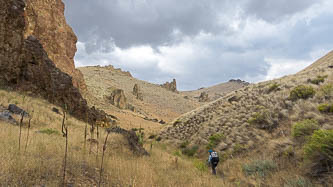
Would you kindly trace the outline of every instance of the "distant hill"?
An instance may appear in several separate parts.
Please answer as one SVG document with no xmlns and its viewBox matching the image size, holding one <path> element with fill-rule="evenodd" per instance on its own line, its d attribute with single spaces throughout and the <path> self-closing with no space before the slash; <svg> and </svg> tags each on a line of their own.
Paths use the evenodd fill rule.
<svg viewBox="0 0 333 187">
<path fill-rule="evenodd" d="M 220 98 L 224 96 L 229 92 L 237 90 L 246 86 L 250 84 L 246 82 L 239 80 L 232 80 L 234 79 L 230 80 L 230 81 L 209 87 L 205 88 L 201 88 L 197 90 L 191 91 L 187 91 L 181 92 L 181 94 L 190 98 L 194 98 L 198 100 L 199 100 L 201 94 L 204 92 L 208 94 L 208 101 L 213 101 Z"/>
</svg>

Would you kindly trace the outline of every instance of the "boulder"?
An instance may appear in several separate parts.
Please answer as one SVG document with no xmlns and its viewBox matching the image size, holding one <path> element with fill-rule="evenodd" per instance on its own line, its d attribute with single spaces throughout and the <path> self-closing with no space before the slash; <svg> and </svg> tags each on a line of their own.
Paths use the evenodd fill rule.
<svg viewBox="0 0 333 187">
<path fill-rule="evenodd" d="M 3 121 L 13 124 L 18 124 L 16 120 L 12 117 L 9 111 L 2 111 L 4 112 L 0 112 L 0 120 Z"/>
<path fill-rule="evenodd" d="M 121 89 L 114 89 L 109 98 L 110 99 L 110 103 L 115 106 L 121 109 L 126 109 L 127 107 L 127 100 L 125 96 L 124 91 Z"/>
<path fill-rule="evenodd" d="M 8 112 L 9 111 L 14 114 L 21 115 L 22 113 L 25 117 L 28 116 L 30 115 L 25 111 L 16 105 L 14 104 L 9 104 L 8 108 Z"/>
</svg>

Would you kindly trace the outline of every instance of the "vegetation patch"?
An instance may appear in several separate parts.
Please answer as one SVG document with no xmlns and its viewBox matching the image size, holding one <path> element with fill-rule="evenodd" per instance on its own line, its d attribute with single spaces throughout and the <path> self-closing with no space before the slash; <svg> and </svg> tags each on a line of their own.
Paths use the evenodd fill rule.
<svg viewBox="0 0 333 187">
<path fill-rule="evenodd" d="M 182 142 L 179 147 L 182 149 L 184 149 L 189 145 L 189 141 L 185 140 L 187 141 Z"/>
<path fill-rule="evenodd" d="M 243 172 L 248 176 L 255 175 L 257 175 L 261 177 L 265 177 L 266 176 L 277 169 L 277 165 L 271 160 L 256 160 L 248 164 L 244 164 L 242 168 Z"/>
<path fill-rule="evenodd" d="M 329 99 L 333 97 L 333 84 L 325 84 L 327 85 L 323 85 L 320 89 L 320 91 L 326 99 Z"/>
<path fill-rule="evenodd" d="M 310 180 L 309 182 L 309 180 L 302 177 L 298 177 L 294 179 L 291 179 L 287 180 L 285 184 L 284 183 L 284 187 L 311 187 L 313 186 L 311 182 Z"/>
<path fill-rule="evenodd" d="M 218 134 L 214 134 L 209 137 L 209 142 L 207 146 L 207 149 L 212 149 L 216 147 L 224 138 L 225 140 L 225 135 L 222 133 L 216 133 Z"/>
<path fill-rule="evenodd" d="M 318 110 L 322 113 L 333 113 L 333 104 L 321 104 L 318 106 Z"/>
<path fill-rule="evenodd" d="M 323 83 L 328 76 L 326 75 L 324 76 L 318 76 L 314 79 L 308 79 L 308 82 L 313 84 L 320 85 L 318 84 Z"/>
<path fill-rule="evenodd" d="M 60 132 L 59 131 L 54 129 L 48 128 L 49 129 L 44 129 L 37 132 L 49 135 L 55 134 L 53 135 L 60 135 Z"/>
<path fill-rule="evenodd" d="M 271 84 L 270 83 L 269 89 L 268 87 L 267 93 L 270 93 L 274 91 L 278 91 L 281 89 L 279 88 L 280 86 L 281 85 L 275 82 Z"/>
<path fill-rule="evenodd" d="M 263 110 L 254 114 L 248 121 L 251 125 L 255 125 L 257 128 L 271 131 L 273 129 L 276 127 L 277 127 L 278 124 L 273 121 L 273 118 L 271 112 L 269 110 L 265 109 L 266 110 Z"/>
<path fill-rule="evenodd" d="M 185 156 L 193 157 L 196 153 L 198 151 L 199 147 L 198 145 L 192 145 L 194 146 L 184 148 L 183 150 L 182 148 L 182 154 L 187 155 Z"/>
<path fill-rule="evenodd" d="M 318 122 L 316 120 L 310 119 L 305 119 L 307 120 L 300 121 L 296 123 L 292 126 L 292 136 L 296 138 L 303 138 L 312 135 L 314 131 L 319 129 Z"/>
<path fill-rule="evenodd" d="M 195 168 L 197 168 L 199 171 L 204 172 L 208 171 L 208 167 L 207 166 L 203 161 L 196 159 L 195 159 L 193 163 Z"/>
<path fill-rule="evenodd" d="M 306 145 L 304 147 L 305 158 L 311 163 L 311 167 L 310 174 L 313 176 L 319 176 L 330 171 L 332 171 L 333 167 L 333 130 L 316 130 L 310 138 Z"/>
<path fill-rule="evenodd" d="M 311 86 L 300 85 L 296 87 L 290 92 L 290 94 L 289 98 L 293 101 L 295 101 L 299 99 L 305 99 L 312 98 L 315 94 L 316 93 L 313 87 Z"/>
</svg>

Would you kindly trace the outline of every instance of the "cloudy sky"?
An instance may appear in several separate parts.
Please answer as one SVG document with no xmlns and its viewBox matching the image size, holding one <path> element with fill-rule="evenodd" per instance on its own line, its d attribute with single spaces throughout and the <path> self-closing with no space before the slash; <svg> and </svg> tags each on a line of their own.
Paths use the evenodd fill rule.
<svg viewBox="0 0 333 187">
<path fill-rule="evenodd" d="M 73 28 L 79 39 L 77 45 L 78 51 L 75 57 L 76 66 L 105 65 L 111 64 L 131 72 L 134 77 L 154 83 L 162 83 L 176 77 L 179 90 L 196 89 L 200 87 L 206 87 L 233 79 L 239 78 L 251 82 L 256 82 L 276 78 L 288 74 L 295 73 L 333 49 L 333 0 L 327 0 L 167 0 L 64 0 L 66 7 L 65 13 L 68 22 Z"/>
</svg>

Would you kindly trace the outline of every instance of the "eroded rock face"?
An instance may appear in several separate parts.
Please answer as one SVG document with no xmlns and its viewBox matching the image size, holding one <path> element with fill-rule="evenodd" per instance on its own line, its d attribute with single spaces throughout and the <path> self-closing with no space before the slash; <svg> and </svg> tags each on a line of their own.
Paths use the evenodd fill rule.
<svg viewBox="0 0 333 187">
<path fill-rule="evenodd" d="M 200 96 L 199 97 L 199 102 L 208 102 L 209 100 L 209 98 L 208 93 L 204 92 L 201 92 Z"/>
<path fill-rule="evenodd" d="M 26 37 L 26 28 L 27 26 L 25 14 L 25 0 L 2 0 L 0 3 L 0 84 L 11 87 L 17 90 L 21 90 L 29 92 L 35 95 L 43 97 L 49 101 L 62 107 L 66 107 L 69 113 L 81 120 L 87 121 L 92 124 L 103 120 L 110 123 L 102 112 L 93 108 L 89 108 L 86 101 L 82 96 L 78 89 L 73 84 L 72 77 L 55 66 L 37 37 L 33 36 Z M 44 1 L 51 4 L 57 0 L 52 0 L 48 1 Z M 37 4 L 43 2 L 38 0 Z"/>
<path fill-rule="evenodd" d="M 172 79 L 174 80 L 171 82 L 167 82 L 161 85 L 162 87 L 173 92 L 178 92 L 177 89 L 176 79 Z"/>
<path fill-rule="evenodd" d="M 139 86 L 137 85 L 139 84 L 135 84 L 133 88 L 133 92 L 132 92 L 135 97 L 136 95 L 136 99 L 143 101 L 143 95 Z"/>
<path fill-rule="evenodd" d="M 110 103 L 115 106 L 121 109 L 126 109 L 127 107 L 127 100 L 125 96 L 124 91 L 121 89 L 114 89 L 109 98 L 110 99 Z"/>
<path fill-rule="evenodd" d="M 50 60 L 54 62 L 55 66 L 72 77 L 72 81 L 75 87 L 82 91 L 86 91 L 86 85 L 84 81 L 82 73 L 79 70 L 75 69 L 74 60 L 74 56 L 77 50 L 76 47 L 77 38 L 72 29 L 66 22 L 64 15 L 64 3 L 60 0 L 26 0 L 26 7 L 24 12 L 25 24 L 26 25 L 25 30 L 24 37 L 25 39 L 30 36 L 36 37 L 42 45 L 44 50 L 46 51 Z"/>
</svg>

